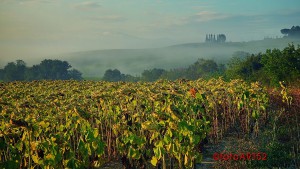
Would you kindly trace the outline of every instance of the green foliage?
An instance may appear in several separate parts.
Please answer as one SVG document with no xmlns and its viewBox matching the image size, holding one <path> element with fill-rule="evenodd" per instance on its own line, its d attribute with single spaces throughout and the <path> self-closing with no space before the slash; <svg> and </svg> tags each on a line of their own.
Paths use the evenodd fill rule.
<svg viewBox="0 0 300 169">
<path fill-rule="evenodd" d="M 245 133 L 249 133 L 250 122 L 254 120 L 261 120 L 265 115 L 265 109 L 267 101 L 265 90 L 256 83 L 250 85 L 240 80 L 235 80 L 228 83 L 220 79 L 212 79 L 208 81 L 200 79 L 196 81 L 171 81 L 161 80 L 150 83 L 143 82 L 133 83 L 119 82 L 113 83 L 101 81 L 97 82 L 89 81 L 43 81 L 23 82 L 5 82 L 1 84 L 0 113 L 0 150 L 1 168 L 89 168 L 98 167 L 113 158 L 124 157 L 130 168 L 140 168 L 148 164 L 166 166 L 166 161 L 172 159 L 179 168 L 192 168 L 194 162 L 199 160 L 202 156 L 197 148 L 202 140 L 211 133 L 213 139 L 220 139 L 226 130 L 238 120 Z M 248 112 L 257 112 L 257 116 L 253 117 Z"/>
<path fill-rule="evenodd" d="M 165 71 L 164 69 L 160 69 L 154 68 L 155 69 L 148 70 L 144 70 L 142 74 L 142 77 L 141 77 L 143 81 L 153 82 L 154 81 L 158 80 Z"/>
<path fill-rule="evenodd" d="M 206 78 L 210 76 L 218 71 L 218 66 L 216 62 L 212 60 L 198 59 L 195 63 L 188 67 L 187 72 L 186 71 L 187 75 L 188 78 L 193 80 L 197 79 L 201 77 L 202 78 Z"/>
<path fill-rule="evenodd" d="M 265 78 L 268 80 L 271 85 L 277 85 L 279 81 L 285 81 L 289 83 L 293 83 L 294 82 L 298 79 L 300 78 L 300 46 L 296 49 L 293 44 L 292 46 L 290 43 L 290 45 L 281 51 L 277 49 L 269 50 L 267 50 L 265 54 L 263 54 L 261 62 L 264 66 L 263 70 L 266 76 Z"/>
<path fill-rule="evenodd" d="M 278 86 L 278 81 L 285 81 L 288 83 L 295 83 L 300 77 L 300 46 L 296 50 L 295 45 L 291 44 L 282 50 L 276 49 L 271 50 L 269 49 L 264 53 L 260 53 L 255 55 L 253 54 L 245 58 L 243 57 L 233 57 L 228 64 L 228 68 L 226 71 L 226 78 L 228 79 L 241 78 L 247 81 L 259 81 L 272 86 Z"/>
<path fill-rule="evenodd" d="M 263 66 L 261 63 L 261 54 L 256 54 L 258 55 L 249 55 L 245 57 L 234 57 L 229 61 L 228 65 L 228 69 L 226 72 L 227 79 L 228 78 L 232 78 L 230 79 L 238 78 L 242 78 L 247 81 L 252 81 L 259 80 L 261 75 L 260 73 Z"/>
<path fill-rule="evenodd" d="M 261 137 L 255 140 L 258 144 L 258 148 L 261 152 L 265 152 L 267 155 L 267 161 L 252 161 L 248 163 L 249 168 L 299 168 L 300 156 L 297 154 L 300 154 L 299 143 L 300 143 L 299 128 L 299 121 L 300 117 L 299 110 L 299 101 L 300 97 L 299 89 L 294 89 L 288 88 L 284 82 L 280 82 L 280 90 L 277 89 L 272 91 L 269 96 L 270 98 L 268 122 L 264 128 L 261 133 Z"/>
</svg>

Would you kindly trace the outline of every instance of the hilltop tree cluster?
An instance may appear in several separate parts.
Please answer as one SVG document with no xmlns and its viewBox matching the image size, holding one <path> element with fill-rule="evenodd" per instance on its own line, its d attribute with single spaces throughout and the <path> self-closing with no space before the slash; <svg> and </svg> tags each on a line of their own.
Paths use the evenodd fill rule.
<svg viewBox="0 0 300 169">
<path fill-rule="evenodd" d="M 22 81 L 43 80 L 69 80 L 67 79 L 81 80 L 82 78 L 82 73 L 75 69 L 69 69 L 72 67 L 69 63 L 65 61 L 55 60 L 46 59 L 41 62 L 41 63 L 37 65 L 33 65 L 32 67 L 27 67 L 25 62 L 22 60 L 18 60 L 15 62 L 11 62 L 7 64 L 4 68 L 5 69 L 0 69 L 0 80 L 7 81 Z"/>
<path fill-rule="evenodd" d="M 284 28 L 286 29 L 281 29 L 281 33 L 285 35 L 286 37 L 299 38 L 300 38 L 300 26 L 294 26 L 290 29 L 288 29 Z"/>
<path fill-rule="evenodd" d="M 205 43 L 206 42 L 221 43 L 225 42 L 226 40 L 226 36 L 223 34 L 218 34 L 217 36 L 214 34 L 210 34 L 206 35 Z"/>
</svg>

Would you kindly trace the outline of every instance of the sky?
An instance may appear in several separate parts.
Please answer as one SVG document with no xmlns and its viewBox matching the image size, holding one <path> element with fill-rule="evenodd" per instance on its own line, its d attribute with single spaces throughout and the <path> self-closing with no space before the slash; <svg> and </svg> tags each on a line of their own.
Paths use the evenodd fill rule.
<svg viewBox="0 0 300 169">
<path fill-rule="evenodd" d="M 4 65 L 9 61 L 13 61 L 19 59 L 28 60 L 38 58 L 44 58 L 49 56 L 71 52 L 103 49 L 150 48 L 162 47 L 176 44 L 187 43 L 204 42 L 206 34 L 225 34 L 229 42 L 259 40 L 265 37 L 281 37 L 280 29 L 286 28 L 290 28 L 294 25 L 300 24 L 300 0 L 0 0 L 0 66 Z"/>
</svg>

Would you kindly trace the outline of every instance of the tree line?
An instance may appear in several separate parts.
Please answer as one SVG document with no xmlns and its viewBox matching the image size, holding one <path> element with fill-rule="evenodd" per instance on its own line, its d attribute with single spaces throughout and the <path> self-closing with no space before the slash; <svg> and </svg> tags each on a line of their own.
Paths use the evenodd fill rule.
<svg viewBox="0 0 300 169">
<path fill-rule="evenodd" d="M 70 79 L 79 80 L 83 79 L 82 77 L 82 73 L 79 71 L 75 69 L 71 69 L 72 66 L 66 61 L 54 60 L 48 59 L 44 59 L 46 60 L 41 61 L 41 63 L 37 65 L 33 65 L 32 67 L 27 67 L 26 63 L 22 60 L 18 60 L 15 62 L 10 62 L 2 69 L 0 69 L 0 80 L 5 81 L 22 81 L 43 80 L 66 80 Z"/>
<path fill-rule="evenodd" d="M 264 84 L 273 86 L 278 84 L 279 81 L 285 81 L 286 83 L 295 84 L 299 83 L 300 75 L 300 46 L 296 47 L 292 44 L 290 44 L 282 50 L 276 49 L 268 49 L 265 53 L 251 54 L 243 51 L 235 52 L 233 56 L 226 65 L 222 64 L 217 64 L 214 60 L 208 59 L 199 59 L 194 63 L 186 68 L 180 68 L 167 70 L 156 68 L 148 70 L 144 70 L 140 77 L 135 77 L 127 74 L 123 74 L 117 69 L 111 70 L 113 69 L 106 70 L 104 75 L 103 80 L 108 81 L 155 81 L 159 79 L 165 79 L 170 80 L 183 79 L 194 80 L 199 78 L 203 78 L 207 79 L 215 77 L 222 77 L 226 80 L 239 78 L 249 82 L 258 81 Z"/>
<path fill-rule="evenodd" d="M 191 65 L 186 68 L 180 68 L 168 70 L 163 69 L 159 68 L 155 68 L 147 70 L 144 70 L 141 75 L 141 77 L 135 77 L 127 74 L 123 74 L 117 69 L 113 69 L 115 70 L 110 69 L 106 70 L 104 74 L 103 80 L 108 81 L 132 81 L 130 82 L 143 81 L 152 82 L 161 79 L 173 80 L 180 79 L 188 79 L 195 80 L 199 78 L 209 78 L 218 76 L 223 74 L 225 70 L 225 65 L 223 64 L 217 64 L 214 60 L 198 59 L 195 63 Z"/>
<path fill-rule="evenodd" d="M 215 77 L 222 77 L 226 80 L 239 78 L 249 82 L 258 81 L 264 84 L 273 86 L 278 84 L 279 81 L 286 81 L 286 83 L 295 84 L 299 83 L 300 75 L 300 46 L 296 47 L 292 44 L 290 44 L 282 50 L 276 49 L 269 49 L 264 53 L 252 54 L 245 52 L 235 52 L 233 56 L 226 65 L 224 64 L 217 64 L 214 60 L 208 59 L 198 59 L 196 62 L 185 68 L 178 68 L 167 70 L 159 68 L 155 68 L 143 71 L 139 77 L 121 73 L 118 69 L 110 69 L 106 70 L 102 79 L 102 80 L 114 82 L 119 81 L 135 82 L 140 81 L 146 81 L 151 82 L 160 79 L 174 80 L 179 79 L 184 79 L 193 80 L 201 78 L 207 79 Z M 0 69 L 0 80 L 5 81 L 21 81 L 44 80 L 66 80 L 71 79 L 78 80 L 82 80 L 82 73 L 75 69 L 71 69 L 71 65 L 65 61 L 45 59 L 40 64 L 27 67 L 25 61 L 19 60 L 9 63 L 2 69 Z"/>
</svg>

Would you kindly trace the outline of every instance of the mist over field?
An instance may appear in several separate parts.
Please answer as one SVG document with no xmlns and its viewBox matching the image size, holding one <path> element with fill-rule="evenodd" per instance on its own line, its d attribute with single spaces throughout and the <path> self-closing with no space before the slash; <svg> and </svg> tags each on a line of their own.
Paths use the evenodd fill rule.
<svg viewBox="0 0 300 169">
<path fill-rule="evenodd" d="M 56 54 L 50 55 L 43 57 L 29 57 L 23 60 L 30 66 L 38 63 L 44 59 L 57 59 L 67 61 L 72 65 L 72 67 L 77 69 L 83 73 L 83 77 L 101 78 L 106 70 L 111 69 L 119 69 L 122 73 L 136 76 L 140 76 L 143 71 L 148 69 L 159 68 L 167 70 L 179 68 L 185 68 L 193 63 L 199 58 L 212 59 L 219 63 L 226 64 L 233 55 L 237 52 L 246 52 L 252 54 L 263 53 L 268 49 L 282 49 L 290 44 L 300 44 L 300 39 L 278 38 L 276 39 L 267 39 L 254 41 L 244 42 L 209 43 L 202 42 L 200 43 L 191 43 L 179 44 L 170 46 L 153 48 L 133 49 L 110 49 L 94 50 Z M 1 61 L 2 66 L 9 62 L 15 61 L 8 58 L 2 62 Z M 21 57 L 17 59 L 22 59 Z"/>
<path fill-rule="evenodd" d="M 77 52 L 65 54 L 60 58 L 70 62 L 70 64 L 79 69 L 85 77 L 102 77 L 104 73 L 108 69 L 118 69 L 123 73 L 135 76 L 139 76 L 144 70 L 156 68 L 166 69 L 167 70 L 177 68 L 184 68 L 190 65 L 200 58 L 208 59 L 212 59 L 219 63 L 226 64 L 231 57 L 237 52 L 242 51 L 252 54 L 256 54 L 260 52 L 264 52 L 268 49 L 272 49 L 276 48 L 281 49 L 285 47 L 290 43 L 296 44 L 300 44 L 300 39 L 283 39 L 269 39 L 258 41 L 243 42 L 211 43 L 194 43 L 180 44 L 172 46 L 160 48 L 136 49 L 123 49 L 101 50 Z"/>
</svg>

